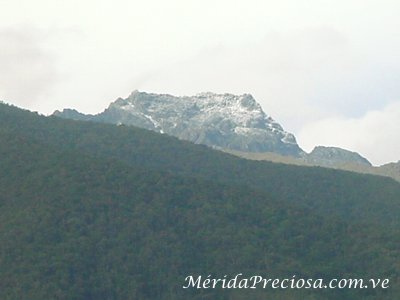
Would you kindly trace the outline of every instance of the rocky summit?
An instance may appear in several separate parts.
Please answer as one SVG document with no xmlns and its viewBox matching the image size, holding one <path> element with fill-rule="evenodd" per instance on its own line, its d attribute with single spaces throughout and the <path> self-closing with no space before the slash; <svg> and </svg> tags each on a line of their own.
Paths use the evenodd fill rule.
<svg viewBox="0 0 400 300">
<path fill-rule="evenodd" d="M 367 159 L 363 157 L 358 153 L 336 147 L 316 146 L 312 152 L 305 157 L 305 161 L 309 163 L 324 166 L 337 166 L 343 164 L 351 164 L 356 165 L 371 166 L 371 163 Z"/>
<path fill-rule="evenodd" d="M 54 115 L 66 118 L 80 120 L 89 120 L 117 124 L 131 125 L 170 135 L 199 144 L 203 144 L 217 148 L 229 149 L 250 152 L 272 152 L 297 157 L 303 156 L 304 152 L 299 147 L 293 134 L 286 132 L 282 127 L 263 111 L 260 105 L 250 94 L 238 95 L 227 94 L 203 93 L 193 96 L 178 97 L 165 94 L 157 94 L 135 91 L 126 99 L 119 98 L 114 102 L 103 112 L 96 115 L 86 115 L 70 109 L 65 109 L 61 112 L 57 110 Z"/>
</svg>

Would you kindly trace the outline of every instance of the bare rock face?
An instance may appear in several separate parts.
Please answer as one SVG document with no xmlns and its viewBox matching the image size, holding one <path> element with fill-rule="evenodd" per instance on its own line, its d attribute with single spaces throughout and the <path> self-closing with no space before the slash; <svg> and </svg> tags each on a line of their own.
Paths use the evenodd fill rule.
<svg viewBox="0 0 400 300">
<path fill-rule="evenodd" d="M 310 154 L 305 153 L 298 145 L 293 134 L 286 132 L 282 127 L 263 111 L 259 103 L 249 94 L 239 95 L 227 94 L 203 93 L 193 96 L 178 97 L 166 94 L 157 94 L 134 91 L 127 99 L 120 98 L 110 104 L 105 111 L 96 115 L 85 115 L 73 109 L 65 109 L 61 112 L 57 110 L 53 115 L 70 119 L 129 125 L 147 129 L 173 136 L 199 144 L 204 144 L 218 149 L 238 151 L 245 153 L 275 153 L 280 155 L 293 157 L 307 164 L 328 167 L 371 167 L 371 163 L 358 153 L 335 147 L 316 146 Z"/>
<path fill-rule="evenodd" d="M 307 163 L 315 164 L 323 166 L 335 166 L 343 164 L 347 164 L 368 166 L 372 166 L 370 162 L 359 154 L 355 152 L 350 151 L 336 147 L 331 147 L 317 146 L 311 153 L 307 155 L 305 159 Z"/>
<path fill-rule="evenodd" d="M 265 114 L 261 107 L 250 94 L 239 95 L 225 94 L 203 93 L 193 96 L 176 97 L 171 95 L 161 94 L 155 94 L 135 91 L 126 99 L 119 98 L 114 102 L 102 113 L 95 115 L 84 115 L 74 110 L 66 109 L 61 112 L 57 111 L 53 115 L 65 118 L 80 120 L 89 120 L 117 124 L 131 125 L 163 133 L 196 143 L 219 148 L 250 152 L 272 152 L 297 157 L 306 155 L 298 145 L 293 134 L 287 132 L 269 116 Z"/>
</svg>

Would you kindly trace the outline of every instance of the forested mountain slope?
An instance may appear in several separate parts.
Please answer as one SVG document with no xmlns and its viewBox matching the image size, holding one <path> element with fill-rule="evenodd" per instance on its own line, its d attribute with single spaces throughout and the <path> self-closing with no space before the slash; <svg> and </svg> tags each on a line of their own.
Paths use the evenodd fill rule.
<svg viewBox="0 0 400 300">
<path fill-rule="evenodd" d="M 0 299 L 187 299 L 198 297 L 208 299 L 281 297 L 285 299 L 393 299 L 399 292 L 399 226 L 394 217 L 398 212 L 399 183 L 383 178 L 317 168 L 292 167 L 276 164 L 251 162 L 199 146 L 139 129 L 47 118 L 11 107 L 0 105 Z M 390 278 L 392 288 L 386 291 L 376 290 L 273 291 L 182 290 L 183 279 L 189 275 L 234 275 L 239 273 L 286 277 L 293 275 L 315 278 Z M 378 210 L 376 202 L 382 203 Z"/>
<path fill-rule="evenodd" d="M 129 165 L 141 166 L 148 169 L 169 171 L 179 175 L 200 177 L 215 181 L 249 186 L 254 189 L 264 191 L 282 201 L 310 208 L 323 214 L 328 214 L 355 221 L 374 223 L 380 225 L 399 227 L 400 221 L 398 217 L 400 209 L 400 184 L 388 178 L 374 176 L 317 167 L 302 167 L 241 159 L 221 152 L 212 150 L 205 146 L 197 145 L 174 138 L 138 128 L 79 121 L 64 120 L 54 117 L 42 117 L 26 111 L 3 105 L 0 110 L 0 127 L 24 136 L 32 138 L 48 145 L 55 145 L 95 156 L 100 159 L 111 158 Z"/>
</svg>

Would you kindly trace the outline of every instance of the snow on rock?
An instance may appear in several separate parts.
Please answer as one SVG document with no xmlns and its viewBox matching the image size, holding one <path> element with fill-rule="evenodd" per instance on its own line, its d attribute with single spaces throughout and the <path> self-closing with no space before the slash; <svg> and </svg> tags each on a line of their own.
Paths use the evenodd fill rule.
<svg viewBox="0 0 400 300">
<path fill-rule="evenodd" d="M 91 119 L 116 124 L 121 123 L 127 125 L 132 125 L 175 136 L 179 138 L 206 145 L 242 151 L 259 152 L 275 152 L 285 155 L 299 156 L 304 153 L 299 147 L 294 136 L 286 131 L 269 116 L 265 114 L 260 105 L 250 94 L 237 95 L 229 94 L 201 93 L 194 96 L 186 96 L 180 97 L 164 94 L 155 94 L 135 91 L 126 99 L 119 98 L 114 102 L 102 113 L 91 117 Z"/>
</svg>

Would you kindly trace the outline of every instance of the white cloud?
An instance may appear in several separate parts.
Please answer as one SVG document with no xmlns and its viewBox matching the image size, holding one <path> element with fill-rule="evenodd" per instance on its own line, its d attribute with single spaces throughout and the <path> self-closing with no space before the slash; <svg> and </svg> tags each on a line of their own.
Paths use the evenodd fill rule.
<svg viewBox="0 0 400 300">
<path fill-rule="evenodd" d="M 39 33 L 32 29 L 19 27 L 17 28 L 9 28 L 0 30 L 0 96 L 3 100 L 12 102 L 18 105 L 26 106 L 34 103 L 46 95 L 55 82 L 57 74 L 52 56 L 42 48 L 42 37 Z"/>
<path fill-rule="evenodd" d="M 398 161 L 400 157 L 400 100 L 389 104 L 380 110 L 370 111 L 360 118 L 353 118 L 333 117 L 325 119 L 305 125 L 298 136 L 298 141 L 307 151 L 311 151 L 315 145 L 336 146 L 358 152 L 369 159 L 373 164 L 378 165 L 393 161 Z"/>
<path fill-rule="evenodd" d="M 267 112 L 288 130 L 298 135 L 304 125 L 337 115 L 347 119 L 354 119 L 385 106 L 394 99 L 400 99 L 400 35 L 399 0 L 354 0 L 342 1 L 314 0 L 283 0 L 279 1 L 259 0 L 205 0 L 201 1 L 183 0 L 112 0 L 63 1 L 59 0 L 2 0 L 0 13 L 0 98 L 24 107 L 46 113 L 66 107 L 72 107 L 87 113 L 99 112 L 117 97 L 128 95 L 133 89 L 176 94 L 191 94 L 206 90 L 218 92 L 252 93 Z"/>
<path fill-rule="evenodd" d="M 337 84 L 338 79 L 343 80 L 359 69 L 360 63 L 349 46 L 345 35 L 329 27 L 320 27 L 288 32 L 287 33 L 269 32 L 261 41 L 243 44 L 227 43 L 204 49 L 189 59 L 179 61 L 157 69 L 143 77 L 136 83 L 139 89 L 176 94 L 192 94 L 202 91 L 241 93 L 252 93 L 268 113 L 292 130 L 299 127 L 304 121 L 319 118 L 333 109 L 325 107 L 323 101 L 311 101 L 318 91 L 316 85 Z"/>
</svg>

